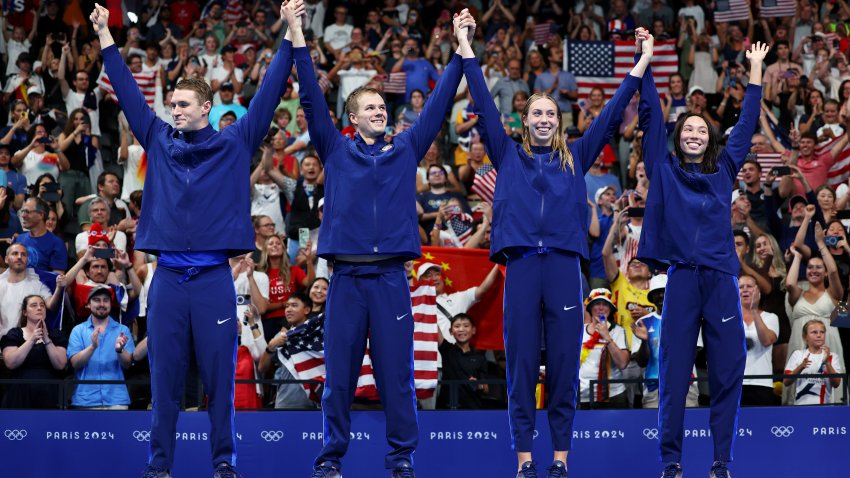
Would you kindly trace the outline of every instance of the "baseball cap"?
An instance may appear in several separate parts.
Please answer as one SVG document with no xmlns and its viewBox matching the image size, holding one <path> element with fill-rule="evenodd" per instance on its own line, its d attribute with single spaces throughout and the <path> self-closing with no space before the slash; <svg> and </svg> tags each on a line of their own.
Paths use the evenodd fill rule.
<svg viewBox="0 0 850 478">
<path fill-rule="evenodd" d="M 429 270 L 433 268 L 436 268 L 442 270 L 441 266 L 435 264 L 433 263 L 427 262 L 420 265 L 417 270 L 417 277 L 419 278 Z"/>
<path fill-rule="evenodd" d="M 234 86 L 232 82 L 225 82 L 220 85 L 220 90 L 228 90 L 232 91 L 234 90 Z"/>
<path fill-rule="evenodd" d="M 651 278 L 649 286 L 648 294 L 653 292 L 657 290 L 662 290 L 666 288 L 668 278 L 666 274 L 659 274 Z"/>
<path fill-rule="evenodd" d="M 705 93 L 701 86 L 694 86 L 689 89 L 687 96 L 690 96 L 697 92 L 704 95 Z"/>
<path fill-rule="evenodd" d="M 588 296 L 585 300 L 586 311 L 590 312 L 590 309 L 593 303 L 597 301 L 603 301 L 608 303 L 611 307 L 613 312 L 617 310 L 616 306 L 612 300 L 612 294 L 609 289 L 603 288 L 598 288 L 590 291 Z"/>
<path fill-rule="evenodd" d="M 616 194 L 616 190 L 614 187 L 610 186 L 604 186 L 597 189 L 594 195 L 594 202 L 598 204 L 600 198 L 607 190 L 611 190 L 612 191 Z"/>
<path fill-rule="evenodd" d="M 808 201 L 807 200 L 804 196 L 800 195 L 794 195 L 796 196 L 792 196 L 789 200 L 789 212 L 793 209 L 796 204 L 802 202 L 803 204 L 808 205 Z"/>
<path fill-rule="evenodd" d="M 228 44 L 221 48 L 221 53 L 231 52 L 235 52 L 237 51 L 236 48 L 232 45 Z"/>
<path fill-rule="evenodd" d="M 97 295 L 103 294 L 111 297 L 112 293 L 111 288 L 105 285 L 97 285 L 90 290 L 88 296 L 87 301 L 91 301 L 92 298 Z"/>
<path fill-rule="evenodd" d="M 741 193 L 741 191 L 737 189 L 733 190 L 731 198 L 731 204 L 734 205 L 735 201 L 740 197 Z"/>
<path fill-rule="evenodd" d="M 35 95 L 43 96 L 43 92 L 42 89 L 37 86 L 32 86 L 28 88 L 27 89 L 27 94 L 28 96 Z"/>
<path fill-rule="evenodd" d="M 256 52 L 256 46 L 251 43 L 247 43 L 243 45 L 238 49 L 238 53 L 243 54 L 248 50 L 253 48 Z"/>
</svg>

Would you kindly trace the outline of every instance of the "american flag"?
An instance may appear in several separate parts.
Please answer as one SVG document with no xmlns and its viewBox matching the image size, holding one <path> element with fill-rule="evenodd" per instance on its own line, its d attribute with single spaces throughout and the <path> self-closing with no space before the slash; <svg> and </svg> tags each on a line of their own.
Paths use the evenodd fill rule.
<svg viewBox="0 0 850 478">
<path fill-rule="evenodd" d="M 550 20 L 543 23 L 538 23 L 534 25 L 533 34 L 533 39 L 536 45 L 540 46 L 545 45 L 548 43 L 550 36 L 552 32 L 552 26 L 555 25 L 553 21 Z"/>
<path fill-rule="evenodd" d="M 324 382 L 325 374 L 324 345 L 324 315 L 310 318 L 302 324 L 290 329 L 287 333 L 287 340 L 284 347 L 278 352 L 280 361 L 294 378 L 298 380 L 318 380 Z M 303 383 L 303 387 L 308 396 L 315 400 L 319 400 L 315 393 L 318 384 Z"/>
<path fill-rule="evenodd" d="M 844 148 L 844 150 L 840 152 L 833 165 L 828 172 L 828 184 L 833 187 L 836 187 L 850 178 L 850 146 Z M 824 142 L 816 146 L 814 154 L 817 156 L 830 151 L 836 141 L 840 139 L 841 135 L 836 135 L 836 137 L 826 142 Z"/>
<path fill-rule="evenodd" d="M 565 45 L 565 56 L 569 71 L 576 77 L 579 98 L 588 98 L 591 90 L 595 87 L 603 88 L 606 100 L 611 98 L 619 86 L 633 68 L 635 48 L 633 41 L 604 42 L 600 41 L 567 41 Z M 669 86 L 669 75 L 678 72 L 678 56 L 675 40 L 662 40 L 655 43 L 651 64 L 659 93 L 667 93 Z"/>
<path fill-rule="evenodd" d="M 432 397 L 437 384 L 438 374 L 437 368 L 438 346 L 438 335 L 436 297 L 436 290 L 432 282 L 421 282 L 415 288 L 411 288 L 411 295 L 414 326 L 414 379 L 417 398 L 426 399 Z M 367 352 L 364 358 L 357 386 L 356 396 L 375 401 L 379 400 L 367 344 Z"/>
<path fill-rule="evenodd" d="M 136 81 L 148 105 L 153 108 L 155 103 L 157 83 L 156 82 L 156 71 L 145 72 L 144 71 L 137 73 L 131 73 Z M 97 81 L 99 87 L 103 89 L 107 97 L 117 103 L 118 101 L 113 89 L 110 80 L 103 69 Z"/>
<path fill-rule="evenodd" d="M 472 234 L 472 225 L 474 220 L 472 215 L 465 213 L 462 213 L 451 216 L 448 220 L 448 224 L 460 244 L 465 246 Z"/>
<path fill-rule="evenodd" d="M 796 0 L 777 0 L 774 6 L 766 6 L 762 5 L 760 11 L 760 17 L 763 18 L 788 17 L 792 17 L 796 15 Z"/>
<path fill-rule="evenodd" d="M 765 152 L 761 152 L 759 153 L 750 153 L 747 159 L 754 159 L 761 165 L 761 181 L 764 182 L 767 175 L 773 167 L 784 166 L 783 156 L 781 153 Z M 740 171 L 737 178 L 739 181 L 744 179 Z"/>
<path fill-rule="evenodd" d="M 384 93 L 400 94 L 404 94 L 406 90 L 406 72 L 399 72 L 397 73 L 390 73 L 387 78 L 384 84 Z"/>
<path fill-rule="evenodd" d="M 471 188 L 471 192 L 479 196 L 486 202 L 492 205 L 495 193 L 497 172 L 492 164 L 485 164 L 477 170 L 474 178 L 473 179 L 473 184 Z"/>
<path fill-rule="evenodd" d="M 749 18 L 750 9 L 747 0 L 717 0 L 715 4 L 714 18 L 715 22 L 731 22 L 745 20 Z M 717 11 L 722 9 L 724 11 Z"/>
<path fill-rule="evenodd" d="M 226 4 L 225 10 L 223 14 L 223 19 L 225 23 L 235 23 L 241 20 L 245 17 L 245 13 L 243 9 L 241 0 L 228 0 Z"/>
</svg>

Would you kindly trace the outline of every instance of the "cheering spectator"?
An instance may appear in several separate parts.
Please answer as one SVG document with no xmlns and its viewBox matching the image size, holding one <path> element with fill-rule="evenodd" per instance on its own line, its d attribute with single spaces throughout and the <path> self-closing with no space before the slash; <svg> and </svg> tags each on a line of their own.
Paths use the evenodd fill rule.
<svg viewBox="0 0 850 478">
<path fill-rule="evenodd" d="M 773 372 L 782 373 L 782 366 L 787 356 L 787 346 L 790 335 L 791 327 L 785 307 L 785 281 L 787 270 L 782 251 L 774 237 L 768 234 L 761 234 L 756 236 L 754 243 L 754 252 L 750 266 L 742 263 L 743 271 L 754 278 L 757 282 L 761 297 L 759 308 L 777 316 L 779 327 L 776 340 L 773 345 Z"/>
<path fill-rule="evenodd" d="M 77 380 L 124 380 L 123 369 L 129 367 L 133 361 L 134 343 L 130 331 L 126 326 L 115 321 L 109 314 L 112 290 L 108 287 L 100 286 L 91 289 L 87 300 L 91 313 L 88 320 L 75 326 L 70 335 L 67 352 Z M 130 402 L 126 384 L 78 384 L 70 402 L 74 407 L 92 409 L 127 409 Z"/>
<path fill-rule="evenodd" d="M 247 113 L 247 108 L 235 102 L 233 97 L 235 96 L 233 83 L 226 82 L 221 84 L 215 104 L 211 109 L 209 114 L 210 122 L 216 130 L 219 130 L 218 125 L 219 121 L 224 113 L 229 111 L 234 113 L 237 120 Z"/>
<path fill-rule="evenodd" d="M 136 299 L 143 288 L 142 283 L 132 266 L 132 262 L 127 253 L 119 250 L 110 249 L 111 243 L 108 238 L 98 226 L 93 226 L 93 233 L 89 237 L 89 246 L 82 256 L 68 272 L 65 281 L 74 306 L 74 312 L 78 320 L 82 320 L 91 313 L 87 298 L 91 290 L 105 285 L 110 289 L 112 298 L 110 314 L 119 319 L 122 311 L 126 309 L 130 300 Z M 99 257 L 97 251 L 107 252 Z M 113 250 L 111 258 L 107 258 L 110 250 Z M 84 272 L 84 276 L 79 275 L 80 271 Z"/>
<path fill-rule="evenodd" d="M 286 176 L 273 166 L 272 158 L 273 154 L 273 147 L 265 143 L 261 148 L 263 157 L 250 176 L 251 194 L 251 216 L 265 218 L 272 223 L 274 229 L 258 231 L 264 236 L 273 233 L 280 234 L 285 232 L 282 198 L 291 198 L 296 181 Z M 266 227 L 266 221 L 254 226 Z M 282 134 L 279 130 L 274 136 Z"/>
<path fill-rule="evenodd" d="M 622 379 L 622 373 L 629 361 L 629 355 L 624 328 L 616 324 L 613 317 L 617 309 L 611 298 L 611 292 L 606 289 L 593 289 L 586 300 L 585 324 L 583 331 L 579 373 L 580 387 L 579 399 L 581 408 L 590 408 L 592 401 L 595 408 L 628 408 L 628 401 L 624 384 L 620 383 L 596 383 L 592 390 L 590 386 L 590 380 Z"/>
<path fill-rule="evenodd" d="M 258 266 L 258 270 L 265 273 L 269 282 L 269 298 L 263 317 L 264 328 L 266 332 L 266 340 L 270 341 L 284 324 L 285 309 L 288 298 L 293 292 L 304 289 L 312 283 L 315 278 L 314 255 L 312 244 L 308 242 L 307 274 L 299 267 L 291 266 L 284 247 L 283 239 L 277 235 L 273 235 L 266 241 Z"/>
<path fill-rule="evenodd" d="M 103 90 L 99 88 L 90 89 L 91 76 L 88 71 L 82 70 L 76 71 L 73 75 L 73 85 L 68 84 L 66 71 L 70 62 L 71 48 L 68 44 L 62 47 L 62 53 L 59 63 L 57 77 L 61 93 L 65 103 L 66 111 L 71 112 L 82 107 L 88 114 L 91 128 L 90 133 L 95 136 L 101 136 L 99 124 L 99 105 L 103 97 Z"/>
<path fill-rule="evenodd" d="M 586 186 L 588 192 L 597 191 L 603 187 L 610 187 L 614 189 L 615 194 L 619 196 L 621 192 L 621 187 L 618 177 L 603 170 L 604 164 L 606 157 L 606 151 L 603 149 L 597 157 L 587 173 L 584 177 Z"/>
<path fill-rule="evenodd" d="M 16 243 L 22 244 L 26 247 L 31 258 L 29 264 L 37 270 L 52 270 L 61 274 L 66 270 L 68 263 L 67 250 L 63 241 L 58 237 L 47 230 L 46 223 L 49 213 L 49 207 L 46 202 L 38 198 L 32 197 L 26 200 L 20 212 L 23 227 L 29 231 L 20 235 L 15 239 Z"/>
<path fill-rule="evenodd" d="M 513 100 L 515 95 L 521 91 L 527 95 L 531 94 L 527 82 L 522 80 L 522 62 L 518 59 L 511 59 L 507 65 L 508 76 L 503 77 L 498 80 L 491 90 L 491 94 L 496 102 L 497 106 L 502 115 L 510 115 L 514 109 Z"/>
<path fill-rule="evenodd" d="M 10 244 L 7 249 L 5 255 L 6 271 L 0 274 L 0 338 L 14 327 L 15 321 L 21 317 L 21 305 L 24 298 L 34 295 L 42 297 L 49 311 L 56 311 L 62 299 L 62 280 L 57 280 L 57 287 L 53 293 L 40 280 L 38 276 L 32 268 L 28 268 L 28 248 L 22 244 Z"/>
<path fill-rule="evenodd" d="M 428 174 L 428 190 L 418 195 L 417 200 L 422 209 L 419 219 L 422 226 L 426 231 L 432 230 L 440 208 L 452 198 L 457 198 L 462 204 L 461 208 L 462 212 L 469 213 L 469 208 L 464 198 L 458 193 L 450 191 L 448 185 L 447 174 L 444 168 L 438 165 L 432 165 L 427 168 Z"/>
<path fill-rule="evenodd" d="M 72 224 L 75 217 L 76 206 L 73 201 L 79 197 L 91 195 L 94 180 L 91 176 L 100 144 L 99 138 L 92 135 L 91 119 L 84 108 L 77 108 L 69 113 L 69 120 L 59 138 L 59 150 L 64 153 L 69 163 L 69 168 L 59 174 L 59 181 L 64 192 L 62 200 L 64 208 L 70 213 Z M 77 222 L 74 232 L 79 232 L 79 226 Z"/>
<path fill-rule="evenodd" d="M 0 348 L 5 366 L 11 371 L 11 379 L 30 380 L 61 379 L 63 371 L 67 363 L 66 349 L 68 342 L 59 330 L 49 330 L 45 321 L 47 308 L 44 297 L 37 295 L 27 295 L 19 305 L 21 310 L 18 326 L 9 330 L 0 339 Z M 41 383 L 10 384 L 0 404 L 3 408 L 57 408 L 57 387 Z"/>
<path fill-rule="evenodd" d="M 417 169 L 416 182 L 416 189 L 417 193 L 423 193 L 429 191 L 430 187 L 429 167 L 436 165 L 442 168 L 445 172 L 448 181 L 447 190 L 461 192 L 460 185 L 450 165 L 444 164 L 444 157 L 442 154 L 440 144 L 435 140 L 426 152 Z"/>
<path fill-rule="evenodd" d="M 548 60 L 549 65 L 548 69 L 537 75 L 534 86 L 534 93 L 544 93 L 553 97 L 557 102 L 561 112 L 561 127 L 566 128 L 573 125 L 572 110 L 572 102 L 578 98 L 578 88 L 575 77 L 571 73 L 562 70 L 563 58 L 563 50 L 560 48 L 550 48 Z"/>
<path fill-rule="evenodd" d="M 323 31 L 322 37 L 325 47 L 337 58 L 341 49 L 350 43 L 353 26 L 348 21 L 348 10 L 347 6 L 343 4 L 338 4 L 334 10 L 334 23 L 325 27 Z"/>
<path fill-rule="evenodd" d="M 594 195 L 594 201 L 590 202 L 593 212 L 596 217 L 597 230 L 590 249 L 590 278 L 589 280 L 591 289 L 606 288 L 610 285 L 605 270 L 603 255 L 603 247 L 609 235 L 611 227 L 614 221 L 614 211 L 613 206 L 617 198 L 615 188 L 611 186 L 604 186 L 595 190 Z M 593 236 L 593 229 L 589 232 Z"/>
<path fill-rule="evenodd" d="M 33 125 L 29 133 L 30 142 L 27 146 L 15 152 L 12 158 L 12 165 L 22 174 L 26 177 L 28 186 L 32 186 L 37 178 L 45 172 L 50 173 L 55 179 L 59 179 L 59 173 L 68 169 L 69 164 L 64 154 L 58 150 L 59 145 L 55 138 L 49 135 L 44 124 Z"/>
<path fill-rule="evenodd" d="M 316 315 L 324 313 L 325 305 L 327 298 L 327 293 L 329 284 L 329 280 L 324 277 L 317 277 L 312 283 L 309 289 L 309 296 L 312 302 L 312 308 L 311 315 Z"/>
<path fill-rule="evenodd" d="M 838 356 L 830 352 L 830 348 L 826 344 L 827 338 L 827 327 L 821 320 L 813 319 L 805 323 L 802 328 L 803 340 L 805 347 L 794 351 L 789 358 L 785 368 L 785 374 L 790 375 L 839 374 L 843 369 L 839 364 Z M 782 381 L 787 388 L 796 382 L 793 404 L 797 405 L 828 404 L 833 402 L 833 389 L 840 387 L 841 377 L 832 377 L 823 379 L 811 378 L 800 379 L 786 378 Z"/>
<path fill-rule="evenodd" d="M 124 230 L 132 225 L 127 219 L 131 218 L 131 213 L 126 203 L 120 199 L 121 193 L 121 185 L 119 177 L 114 173 L 109 171 L 105 171 L 98 176 L 96 185 L 97 197 L 104 199 L 109 208 L 108 226 L 117 226 L 118 230 Z M 89 210 L 90 205 L 93 201 L 93 198 L 85 198 L 89 201 L 80 206 L 79 217 L 81 225 L 92 222 Z"/>
<path fill-rule="evenodd" d="M 84 231 L 76 235 L 75 242 L 75 249 L 77 258 L 81 258 L 88 248 L 98 240 L 104 237 L 109 237 L 108 241 L 111 247 L 119 251 L 126 252 L 128 243 L 126 234 L 113 226 L 109 226 L 110 208 L 105 199 L 101 197 L 95 197 L 89 203 L 89 212 L 91 220 L 90 224 L 84 225 Z"/>
<path fill-rule="evenodd" d="M 26 148 L 30 141 L 28 131 L 31 123 L 27 111 L 27 103 L 22 100 L 15 99 L 11 104 L 9 108 L 9 116 L 8 125 L 3 127 L 0 131 L 2 138 L 0 141 L 9 151 L 10 156 L 23 148 Z M 3 168 L 8 170 L 8 164 Z"/>
<path fill-rule="evenodd" d="M 471 317 L 464 313 L 458 313 L 451 318 L 450 325 L 451 340 L 446 340 L 441 329 L 439 333 L 439 351 L 442 358 L 442 380 L 468 380 L 470 384 L 441 385 L 439 396 L 439 408 L 450 408 L 453 403 L 451 390 L 454 386 L 457 391 L 457 408 L 464 409 L 482 409 L 482 394 L 489 393 L 489 385 L 485 384 L 478 385 L 473 382 L 486 377 L 487 369 L 487 362 L 483 353 L 473 348 L 470 343 L 476 332 L 475 323 Z"/>
<path fill-rule="evenodd" d="M 747 378 L 748 375 L 769 375 L 773 373 L 772 360 L 772 348 L 777 339 L 779 332 L 779 321 L 776 315 L 760 309 L 761 293 L 756 279 L 749 275 L 743 275 L 738 278 L 747 352 L 741 400 L 741 406 L 769 406 L 774 404 L 773 383 L 772 378 Z"/>
<path fill-rule="evenodd" d="M 410 97 L 413 91 L 417 89 L 428 94 L 431 90 L 428 82 L 436 82 L 439 78 L 439 74 L 431 63 L 420 55 L 420 47 L 417 41 L 413 39 L 407 39 L 404 43 L 404 52 L 405 56 L 394 64 L 391 73 L 406 72 L 406 85 L 404 99 L 405 102 L 410 102 Z"/>
</svg>

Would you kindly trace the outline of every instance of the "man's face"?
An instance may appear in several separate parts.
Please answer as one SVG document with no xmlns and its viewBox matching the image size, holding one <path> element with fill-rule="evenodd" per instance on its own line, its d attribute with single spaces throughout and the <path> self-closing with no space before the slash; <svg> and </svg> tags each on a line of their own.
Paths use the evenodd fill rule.
<svg viewBox="0 0 850 478">
<path fill-rule="evenodd" d="M 105 284 L 108 276 L 109 271 L 108 264 L 106 259 L 95 259 L 90 262 L 89 271 L 87 274 L 88 278 L 97 283 Z"/>
<path fill-rule="evenodd" d="M 183 89 L 175 89 L 171 101 L 172 117 L 174 121 L 176 129 L 183 131 L 195 131 L 200 129 L 208 124 L 208 115 L 212 105 L 210 101 L 206 101 L 202 105 L 199 100 L 198 94 L 191 90 Z"/>
<path fill-rule="evenodd" d="M 109 215 L 107 207 L 103 202 L 97 202 L 92 204 L 89 210 L 91 219 L 93 223 L 99 224 L 103 226 L 107 226 Z"/>
<path fill-rule="evenodd" d="M 44 223 L 45 219 L 42 213 L 36 209 L 36 203 L 35 199 L 29 199 L 24 204 L 24 206 L 21 210 L 21 216 L 24 228 L 28 229 L 32 229 Z"/>
<path fill-rule="evenodd" d="M 793 220 L 798 221 L 802 221 L 805 216 L 805 209 L 806 205 L 803 201 L 795 202 L 791 209 L 791 215 Z"/>
<path fill-rule="evenodd" d="M 317 179 L 322 169 L 321 165 L 318 159 L 312 156 L 306 156 L 302 161 L 301 170 L 303 177 L 309 181 L 313 181 Z"/>
<path fill-rule="evenodd" d="M 373 138 L 384 135 L 387 121 L 387 111 L 385 103 L 381 96 L 375 93 L 370 92 L 366 92 L 359 95 L 357 99 L 358 106 L 357 111 L 349 114 L 349 119 L 361 136 Z"/>
<path fill-rule="evenodd" d="M 800 155 L 806 157 L 812 155 L 814 151 L 815 142 L 812 138 L 800 138 L 799 144 L 800 142 Z"/>
<path fill-rule="evenodd" d="M 222 104 L 232 104 L 234 97 L 234 92 L 233 88 L 221 88 L 219 91 L 219 96 Z"/>
<path fill-rule="evenodd" d="M 838 122 L 839 114 L 839 107 L 835 103 L 829 102 L 824 105 L 823 110 L 823 114 L 824 122 L 828 124 L 833 124 Z"/>
<path fill-rule="evenodd" d="M 599 206 L 609 206 L 616 201 L 616 196 L 615 191 L 609 188 L 603 192 L 600 196 L 598 203 Z"/>
<path fill-rule="evenodd" d="M 628 266 L 627 272 L 627 276 L 630 281 L 641 280 L 647 280 L 650 278 L 650 274 L 649 267 L 645 264 L 637 260 L 632 260 Z"/>
<path fill-rule="evenodd" d="M 285 314 L 287 321 L 290 325 L 299 325 L 305 321 L 308 314 L 312 310 L 299 299 L 294 297 L 287 300 L 285 307 Z"/>
<path fill-rule="evenodd" d="M 98 185 L 99 193 L 100 195 L 106 198 L 115 198 L 120 194 L 121 188 L 120 182 L 116 176 L 112 174 L 107 174 L 104 178 L 104 182 L 102 186 Z"/>
<path fill-rule="evenodd" d="M 419 277 L 419 282 L 423 281 L 430 280 L 434 283 L 437 295 L 442 294 L 444 289 L 444 283 L 441 276 L 441 268 L 433 267 L 429 269 Z"/>
<path fill-rule="evenodd" d="M 745 163 L 741 171 L 743 178 L 744 182 L 748 185 L 756 184 L 760 182 L 760 173 L 758 169 L 754 164 L 750 163 Z"/>
<path fill-rule="evenodd" d="M 103 293 L 98 293 L 89 300 L 89 307 L 91 311 L 91 315 L 95 318 L 100 319 L 105 319 L 109 314 L 111 307 L 111 300 L 110 295 Z"/>
<path fill-rule="evenodd" d="M 87 90 L 89 85 L 89 75 L 85 72 L 78 72 L 75 74 L 74 85 L 75 89 L 79 92 L 83 92 Z"/>
<path fill-rule="evenodd" d="M 751 152 L 754 153 L 773 152 L 773 149 L 769 140 L 766 136 L 759 134 L 754 134 L 751 140 Z"/>
<path fill-rule="evenodd" d="M 0 148 L 0 167 L 8 167 L 11 159 L 11 155 L 9 150 L 7 148 L 3 147 L 4 148 Z"/>
<path fill-rule="evenodd" d="M 26 270 L 28 263 L 28 255 L 26 247 L 22 244 L 11 244 L 7 250 L 5 260 L 8 267 L 13 271 L 19 273 Z"/>
<path fill-rule="evenodd" d="M 410 39 L 405 42 L 405 52 L 408 57 L 414 58 L 419 56 L 419 50 L 418 43 L 414 40 Z"/>
<path fill-rule="evenodd" d="M 511 80 L 520 80 L 522 71 L 521 68 L 521 63 L 516 60 L 511 60 L 508 64 L 508 69 L 509 75 Z"/>
<path fill-rule="evenodd" d="M 476 142 L 475 143 L 471 143 L 470 147 L 469 156 L 469 160 L 477 162 L 482 161 L 485 155 L 485 148 L 482 142 Z"/>
<path fill-rule="evenodd" d="M 347 9 L 342 6 L 338 6 L 334 11 L 334 16 L 335 22 L 339 25 L 345 24 L 347 17 Z"/>
<path fill-rule="evenodd" d="M 220 118 L 218 126 L 219 126 L 219 131 L 221 131 L 233 124 L 236 120 L 232 114 L 225 114 Z"/>
<path fill-rule="evenodd" d="M 297 128 L 302 131 L 306 130 L 308 126 L 305 113 L 303 109 L 299 108 L 296 112 L 295 119 Z"/>
<path fill-rule="evenodd" d="M 790 51 L 788 46 L 784 44 L 779 44 L 781 45 L 778 45 L 776 50 L 777 56 L 779 60 L 784 62 L 788 60 Z"/>
<path fill-rule="evenodd" d="M 272 219 L 267 216 L 262 216 L 259 221 L 259 223 L 255 231 L 256 235 L 264 239 L 267 239 L 273 235 L 275 231 L 275 225 Z"/>
<path fill-rule="evenodd" d="M 438 188 L 446 186 L 446 171 L 442 167 L 438 166 L 433 166 L 428 169 L 428 183 L 431 188 Z"/>
<path fill-rule="evenodd" d="M 749 247 L 745 238 L 739 235 L 734 235 L 734 241 L 736 253 L 740 256 L 747 254 L 749 250 Z"/>
<path fill-rule="evenodd" d="M 143 63 L 141 58 L 137 56 L 134 56 L 130 61 L 128 65 L 130 70 L 134 73 L 138 73 L 142 71 L 142 67 Z"/>
</svg>

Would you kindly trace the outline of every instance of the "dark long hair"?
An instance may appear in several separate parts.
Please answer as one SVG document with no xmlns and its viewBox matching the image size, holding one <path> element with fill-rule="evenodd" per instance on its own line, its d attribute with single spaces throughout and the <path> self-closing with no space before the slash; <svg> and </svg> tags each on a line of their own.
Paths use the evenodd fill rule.
<svg viewBox="0 0 850 478">
<path fill-rule="evenodd" d="M 685 159 L 685 155 L 680 145 L 680 140 L 682 131 L 684 124 L 688 118 L 696 116 L 703 120 L 708 128 L 708 144 L 703 156 L 700 173 L 711 174 L 717 172 L 717 158 L 720 148 L 718 143 L 717 134 L 713 127 L 702 114 L 692 113 L 685 113 L 679 117 L 674 130 L 674 148 L 676 157 L 680 160 L 680 165 L 684 168 L 686 163 Z"/>
</svg>

